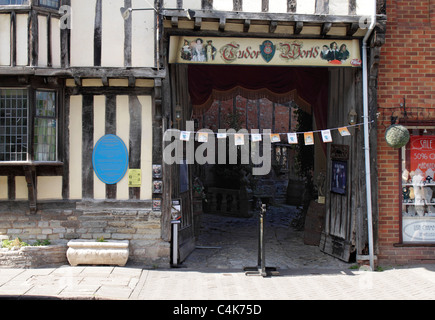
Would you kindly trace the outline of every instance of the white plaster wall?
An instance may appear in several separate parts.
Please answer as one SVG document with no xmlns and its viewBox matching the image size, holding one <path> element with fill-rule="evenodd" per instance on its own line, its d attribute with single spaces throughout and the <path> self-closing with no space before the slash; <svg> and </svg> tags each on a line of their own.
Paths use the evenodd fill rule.
<svg viewBox="0 0 435 320">
<path fill-rule="evenodd" d="M 132 67 L 155 67 L 155 32 L 154 23 L 155 19 L 154 15 L 154 11 L 135 11 L 132 15 Z M 132 0 L 132 7 L 135 8 L 143 7 L 143 4 L 141 0 Z"/>
<path fill-rule="evenodd" d="M 261 12 L 262 10 L 262 1 L 260 0 L 250 0 L 248 1 L 244 1 L 243 4 L 243 11 L 246 12 Z"/>
<path fill-rule="evenodd" d="M 51 20 L 51 42 L 52 50 L 51 54 L 52 64 L 53 67 L 61 67 L 61 47 L 60 36 L 61 38 L 60 31 L 60 24 L 59 19 L 53 18 Z"/>
<path fill-rule="evenodd" d="M 356 8 L 356 14 L 359 15 L 372 15 L 375 11 L 376 13 L 376 5 L 375 5 L 373 0 L 357 0 L 356 3 L 357 7 Z"/>
<path fill-rule="evenodd" d="M 8 198 L 8 177 L 6 176 L 0 176 L 0 200 L 7 200 Z"/>
<path fill-rule="evenodd" d="M 94 56 L 93 48 L 94 42 L 95 5 L 97 0 L 75 0 L 71 2 L 72 13 L 71 36 L 71 66 L 93 66 Z"/>
<path fill-rule="evenodd" d="M 233 0 L 216 0 L 218 1 L 213 1 L 213 8 L 214 10 L 223 11 L 233 11 Z"/>
<path fill-rule="evenodd" d="M 105 67 L 124 67 L 124 20 L 120 13 L 120 8 L 124 6 L 124 0 L 104 0 L 102 3 L 102 56 L 101 65 Z M 139 11 L 133 11 L 132 16 L 136 15 Z"/>
<path fill-rule="evenodd" d="M 288 0 L 271 0 L 273 1 L 269 1 L 269 12 L 274 13 L 287 13 L 287 4 Z"/>
<path fill-rule="evenodd" d="M 202 8 L 201 4 L 201 0 L 183 0 L 183 8 L 195 10 L 199 10 Z M 176 0 L 175 3 L 175 5 L 170 6 L 172 7 L 167 6 L 167 8 L 177 8 L 176 4 Z M 221 0 L 217 0 L 219 1 Z"/>
<path fill-rule="evenodd" d="M 177 0 L 164 0 L 163 3 L 163 8 L 177 8 Z M 185 4 L 184 7 L 186 7 Z"/>
<path fill-rule="evenodd" d="M 15 188 L 16 186 L 15 193 L 15 199 L 18 200 L 27 200 L 28 198 L 28 188 L 26 180 L 24 176 L 16 176 L 15 179 Z"/>
<path fill-rule="evenodd" d="M 47 17 L 45 16 L 39 15 L 38 18 L 38 66 L 41 67 L 45 67 L 47 66 L 48 58 L 48 50 L 47 33 L 48 35 Z"/>
<path fill-rule="evenodd" d="M 329 0 L 329 14 L 332 15 L 348 15 L 349 13 L 349 0 Z"/>
<path fill-rule="evenodd" d="M 299 14 L 314 14 L 315 12 L 315 0 L 306 0 L 300 1 L 301 0 L 297 1 L 296 13 Z"/>
<path fill-rule="evenodd" d="M 17 65 L 22 66 L 28 65 L 28 14 L 17 14 L 16 17 L 17 32 L 16 34 L 17 56 Z"/>
<path fill-rule="evenodd" d="M 61 176 L 37 176 L 37 200 L 57 200 L 62 199 L 62 182 L 63 180 Z"/>
<path fill-rule="evenodd" d="M 0 65 L 5 66 L 9 66 L 11 61 L 10 56 L 10 45 L 11 41 L 10 36 L 10 14 L 0 14 Z"/>
</svg>

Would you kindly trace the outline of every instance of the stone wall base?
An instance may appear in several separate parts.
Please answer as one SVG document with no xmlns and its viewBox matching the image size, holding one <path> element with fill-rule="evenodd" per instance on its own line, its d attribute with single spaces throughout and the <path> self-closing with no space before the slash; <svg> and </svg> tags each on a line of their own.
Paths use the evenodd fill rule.
<svg viewBox="0 0 435 320">
<path fill-rule="evenodd" d="M 51 245 L 49 246 L 38 246 L 34 247 L 30 246 L 22 247 L 18 250 L 0 249 L 0 268 L 33 268 L 53 266 L 62 265 L 67 263 L 66 255 L 67 247 L 66 245 Z"/>
<path fill-rule="evenodd" d="M 6 210 L 4 206 L 0 206 L 0 236 L 6 236 L 10 239 L 18 238 L 30 244 L 37 240 L 50 240 L 51 244 L 63 245 L 65 249 L 63 262 L 67 263 L 66 256 L 67 242 L 73 239 L 82 239 L 129 240 L 129 258 L 128 263 L 135 263 L 153 266 L 169 263 L 170 249 L 170 243 L 161 239 L 161 212 L 151 210 L 151 202 L 137 201 L 92 201 L 68 202 L 50 202 L 38 203 L 38 211 L 34 214 L 30 214 L 25 205 L 20 205 L 15 202 Z M 13 259 L 19 260 L 19 255 Z"/>
</svg>

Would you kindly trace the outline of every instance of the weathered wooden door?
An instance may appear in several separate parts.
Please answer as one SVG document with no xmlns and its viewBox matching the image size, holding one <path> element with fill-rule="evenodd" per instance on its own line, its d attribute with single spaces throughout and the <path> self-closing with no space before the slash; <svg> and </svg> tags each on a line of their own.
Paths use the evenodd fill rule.
<svg viewBox="0 0 435 320">
<path fill-rule="evenodd" d="M 363 126 L 350 128 L 351 136 L 342 137 L 337 133 L 333 138 L 333 143 L 327 146 L 327 171 L 326 214 L 325 225 L 320 244 L 320 250 L 348 262 L 353 254 L 363 254 L 367 244 L 367 223 L 365 219 L 366 206 L 364 154 L 364 137 Z M 362 99 L 362 88 L 361 69 L 351 68 L 330 69 L 330 79 L 328 121 L 328 128 L 335 128 L 349 125 L 349 113 L 353 110 L 357 115 L 357 123 L 363 122 L 362 117 L 363 112 Z M 338 180 L 344 175 L 341 185 L 337 187 Z"/>
<path fill-rule="evenodd" d="M 179 263 L 183 262 L 187 257 L 195 248 L 194 221 L 193 217 L 192 164 L 187 164 L 185 160 L 183 164 L 174 164 L 172 170 L 172 198 L 181 200 L 181 222 L 179 226 L 178 237 L 179 252 L 178 253 Z M 174 121 L 174 125 L 180 130 L 186 130 L 186 121 L 191 121 L 192 108 L 188 93 L 188 88 L 187 65 L 171 65 L 171 78 L 173 114 L 171 119 L 177 119 L 176 112 L 181 112 L 181 120 Z M 187 148 L 184 148 L 184 159 L 188 159 Z M 193 133 L 189 139 L 194 139 Z M 179 105 L 179 110 L 176 109 Z"/>
</svg>

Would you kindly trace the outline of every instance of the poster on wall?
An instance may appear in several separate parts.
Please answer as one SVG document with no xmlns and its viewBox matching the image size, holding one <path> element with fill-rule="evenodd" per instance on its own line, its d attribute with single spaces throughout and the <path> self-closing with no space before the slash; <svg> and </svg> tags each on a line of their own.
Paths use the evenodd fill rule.
<svg viewBox="0 0 435 320">
<path fill-rule="evenodd" d="M 129 181 L 128 183 L 129 187 L 141 187 L 141 169 L 129 169 L 128 173 Z"/>
<path fill-rule="evenodd" d="M 161 211 L 161 207 L 162 199 L 160 198 L 153 198 L 153 211 Z"/>
<path fill-rule="evenodd" d="M 431 169 L 435 171 L 435 136 L 410 136 L 410 172 L 418 170 L 422 170 L 421 171 L 425 179 L 426 178 L 425 174 L 427 170 Z"/>
<path fill-rule="evenodd" d="M 262 65 L 320 66 L 361 67 L 360 48 L 359 40 L 339 40 L 329 39 L 325 40 L 317 39 L 268 39 L 246 38 L 211 37 L 202 37 L 172 36 L 170 39 L 170 50 L 169 63 L 207 64 Z"/>
<path fill-rule="evenodd" d="M 343 161 L 337 161 L 333 160 L 332 163 L 331 187 L 331 191 L 335 193 L 343 195 L 346 194 L 347 174 L 347 162 Z"/>
</svg>

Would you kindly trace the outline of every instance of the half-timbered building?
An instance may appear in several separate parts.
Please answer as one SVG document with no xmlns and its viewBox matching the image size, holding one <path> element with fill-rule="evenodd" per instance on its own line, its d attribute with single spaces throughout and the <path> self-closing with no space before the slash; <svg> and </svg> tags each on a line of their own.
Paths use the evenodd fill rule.
<svg viewBox="0 0 435 320">
<path fill-rule="evenodd" d="M 198 131 L 213 110 L 220 114 L 225 113 L 222 101 L 244 99 L 255 101 L 251 107 L 246 101 L 240 108 L 246 129 L 268 129 L 281 134 L 291 131 L 291 106 L 303 109 L 311 116 L 312 131 L 350 127 L 351 136 L 341 136 L 338 131 L 332 132 L 333 143 L 323 143 L 316 135 L 316 143 L 312 150 L 315 176 L 326 174 L 324 213 L 325 222 L 319 245 L 322 251 L 347 261 L 353 256 L 373 254 L 370 246 L 376 243 L 377 208 L 376 195 L 367 201 L 367 180 L 373 196 L 377 194 L 376 149 L 377 71 L 386 22 L 384 1 L 350 0 L 155 0 L 6 0 L 0 1 L 0 234 L 25 239 L 50 239 L 58 241 L 80 238 L 126 239 L 130 241 L 131 259 L 138 261 L 152 261 L 170 256 L 171 224 L 174 199 L 181 199 L 181 223 L 178 258 L 182 261 L 195 246 L 195 222 L 194 175 L 197 169 L 193 164 L 170 165 L 164 161 L 165 134 L 169 129 L 189 130 L 188 121 L 195 122 L 194 132 Z M 343 192 L 331 191 L 335 163 L 346 163 L 346 187 Z M 115 151 L 127 155 L 114 165 L 104 166 Z M 271 102 L 264 111 L 258 101 L 265 97 Z M 367 172 L 367 141 L 372 152 L 368 162 L 372 170 Z M 121 149 L 117 149 L 107 137 L 116 137 Z M 264 115 L 273 115 L 269 124 L 260 122 Z M 367 222 L 368 211 L 373 220 L 374 233 Z M 288 143 L 282 145 L 276 145 L 281 152 L 290 149 Z M 285 114 L 287 126 L 279 124 L 282 119 L 279 110 Z M 221 118 L 211 123 L 219 130 Z"/>
</svg>

